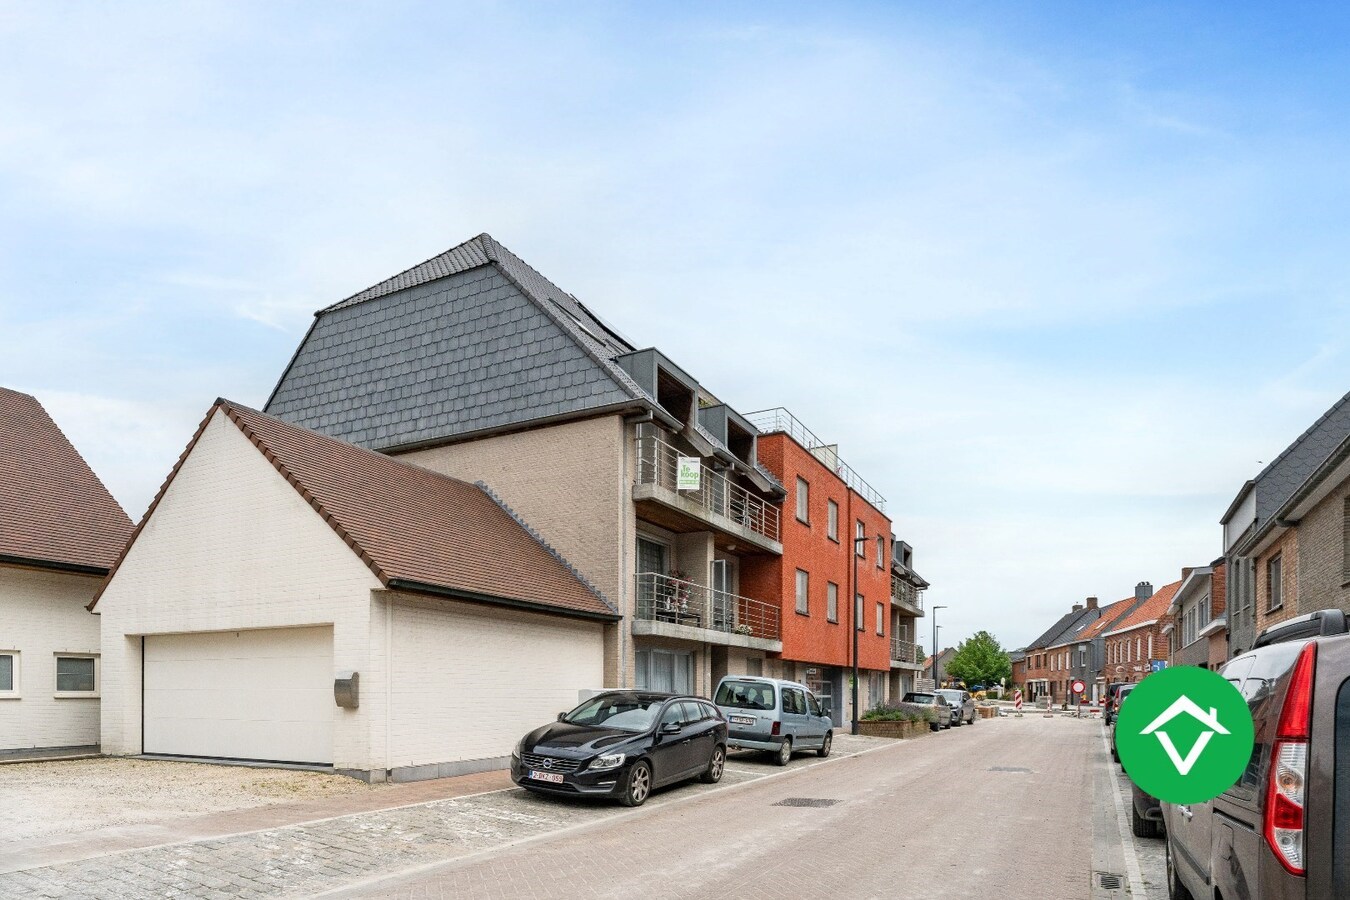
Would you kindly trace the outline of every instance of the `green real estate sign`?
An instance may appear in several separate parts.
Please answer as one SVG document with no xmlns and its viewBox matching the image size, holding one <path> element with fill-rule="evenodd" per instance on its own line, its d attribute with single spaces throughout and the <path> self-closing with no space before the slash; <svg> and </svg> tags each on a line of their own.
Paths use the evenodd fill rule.
<svg viewBox="0 0 1350 900">
<path fill-rule="evenodd" d="M 701 457 L 677 456 L 677 471 L 676 486 L 678 491 L 698 491 L 701 486 Z"/>
<path fill-rule="evenodd" d="M 1162 801 L 1177 804 L 1200 803 L 1214 798 L 1235 784 L 1248 764 L 1254 744 L 1253 722 L 1245 699 L 1234 686 L 1217 673 L 1195 666 L 1167 667 L 1147 676 L 1124 698 L 1115 723 L 1115 745 L 1125 771 L 1140 789 Z"/>
</svg>

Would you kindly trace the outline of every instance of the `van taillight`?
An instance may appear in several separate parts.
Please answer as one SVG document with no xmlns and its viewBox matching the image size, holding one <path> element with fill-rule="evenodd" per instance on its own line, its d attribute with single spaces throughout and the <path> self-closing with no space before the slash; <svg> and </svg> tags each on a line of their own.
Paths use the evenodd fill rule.
<svg viewBox="0 0 1350 900">
<path fill-rule="evenodd" d="M 1316 657 L 1316 644 L 1310 642 L 1300 654 L 1294 666 L 1279 719 L 1276 739 L 1272 748 L 1264 814 L 1264 831 L 1266 840 L 1276 857 L 1291 874 L 1304 877 L 1306 870 L 1304 851 L 1304 814 L 1308 745 L 1311 730 L 1312 696 Z"/>
<path fill-rule="evenodd" d="M 771 736 L 776 736 L 780 735 L 780 721 L 773 721 L 771 728 Z"/>
</svg>

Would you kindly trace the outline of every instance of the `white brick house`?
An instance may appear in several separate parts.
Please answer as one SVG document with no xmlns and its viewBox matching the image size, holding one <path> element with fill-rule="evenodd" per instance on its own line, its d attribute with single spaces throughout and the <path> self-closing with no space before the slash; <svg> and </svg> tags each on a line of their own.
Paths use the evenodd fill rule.
<svg viewBox="0 0 1350 900">
<path fill-rule="evenodd" d="M 580 691 L 603 685 L 603 627 L 618 618 L 614 608 L 482 485 L 475 486 L 308 431 L 225 401 L 217 402 L 166 482 L 97 601 L 103 644 L 103 751 L 322 764 L 367 780 L 408 780 L 503 767 L 517 738 L 576 704 Z M 335 682 L 357 673 L 356 706 L 340 705 Z"/>
<path fill-rule="evenodd" d="M 98 620 L 86 608 L 131 531 L 131 521 L 34 397 L 0 388 L 0 746 L 0 757 L 47 751 L 91 749 L 99 743 L 100 650 Z"/>
</svg>

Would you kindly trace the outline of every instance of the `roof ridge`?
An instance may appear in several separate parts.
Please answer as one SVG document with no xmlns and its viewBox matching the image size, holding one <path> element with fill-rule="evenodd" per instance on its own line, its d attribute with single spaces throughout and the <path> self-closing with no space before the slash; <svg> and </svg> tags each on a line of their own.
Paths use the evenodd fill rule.
<svg viewBox="0 0 1350 900">
<path fill-rule="evenodd" d="M 1350 401 L 1350 392 L 1347 392 L 1342 398 L 1335 403 L 1297 437 L 1278 455 L 1258 473 L 1254 480 L 1258 480 L 1272 469 L 1306 439 L 1315 429 L 1339 410 Z"/>
<path fill-rule="evenodd" d="M 580 582 L 616 614 L 620 614 L 618 607 L 559 551 L 544 539 L 542 535 L 496 493 L 488 484 L 481 480 L 472 483 L 479 489 L 519 525 L 533 539 L 562 565 Z"/>
<path fill-rule="evenodd" d="M 465 240 L 445 250 L 436 253 L 424 260 L 406 268 L 342 299 L 326 306 L 315 313 L 316 317 L 324 313 L 343 306 L 347 304 L 356 305 L 353 301 L 358 297 L 396 280 L 414 270 L 434 262 L 476 242 L 483 248 L 482 239 L 486 237 L 491 240 L 490 235 L 484 232 Z M 484 257 L 491 259 L 490 255 L 484 247 Z M 377 295 L 365 299 L 378 299 Z"/>
</svg>

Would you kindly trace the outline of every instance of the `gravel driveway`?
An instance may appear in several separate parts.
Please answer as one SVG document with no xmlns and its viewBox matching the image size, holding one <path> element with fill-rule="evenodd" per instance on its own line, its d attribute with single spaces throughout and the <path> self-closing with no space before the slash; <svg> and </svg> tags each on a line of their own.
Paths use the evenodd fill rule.
<svg viewBox="0 0 1350 900">
<path fill-rule="evenodd" d="M 117 758 L 21 763 L 0 767 L 0 809 L 7 811 L 0 823 L 0 839 L 17 840 L 84 831 L 95 828 L 161 822 L 173 818 L 340 796 L 380 789 L 344 776 L 314 772 Z"/>
</svg>

